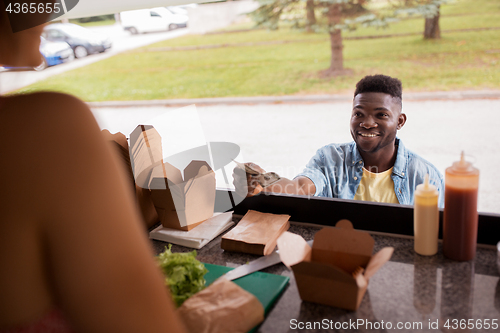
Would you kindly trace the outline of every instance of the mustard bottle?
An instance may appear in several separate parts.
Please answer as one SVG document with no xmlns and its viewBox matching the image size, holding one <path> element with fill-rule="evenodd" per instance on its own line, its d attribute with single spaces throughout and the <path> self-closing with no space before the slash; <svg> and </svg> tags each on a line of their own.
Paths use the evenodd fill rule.
<svg viewBox="0 0 500 333">
<path fill-rule="evenodd" d="M 452 166 L 446 169 L 445 174 L 445 203 L 443 223 L 443 254 L 448 258 L 459 261 L 468 261 L 475 257 L 477 241 L 478 217 L 477 204 L 479 177 L 479 170 L 473 167 L 471 163 L 466 161 L 462 152 L 460 161 L 454 162 Z"/>
<path fill-rule="evenodd" d="M 439 218 L 438 201 L 438 192 L 436 186 L 429 183 L 429 175 L 425 174 L 424 183 L 417 186 L 415 193 L 414 206 L 414 248 L 416 253 L 427 256 L 431 256 L 437 253 L 438 249 Z"/>
</svg>

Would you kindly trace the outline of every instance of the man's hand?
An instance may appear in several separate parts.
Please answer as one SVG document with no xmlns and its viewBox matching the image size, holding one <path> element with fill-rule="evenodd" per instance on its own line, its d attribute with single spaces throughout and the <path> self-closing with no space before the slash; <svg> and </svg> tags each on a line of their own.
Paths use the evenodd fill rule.
<svg viewBox="0 0 500 333">
<path fill-rule="evenodd" d="M 237 163 L 237 167 L 233 171 L 233 184 L 235 185 L 236 193 L 242 197 L 250 197 L 256 195 L 261 192 L 294 194 L 297 195 L 313 196 L 316 192 L 316 188 L 313 182 L 309 178 L 301 176 L 297 177 L 293 180 L 291 180 L 281 177 L 274 173 L 268 173 L 259 166 L 253 163 Z M 264 183 L 267 181 L 262 179 L 262 175 L 271 177 L 278 177 L 277 181 L 269 180 L 272 182 L 268 185 Z"/>
<path fill-rule="evenodd" d="M 253 163 L 249 162 L 242 165 L 240 163 L 234 168 L 233 173 L 233 182 L 237 194 L 243 197 L 250 197 L 255 195 L 261 192 L 263 188 L 260 184 L 258 179 L 258 175 L 266 172 L 259 166 Z M 256 174 L 247 173 L 245 166 L 256 171 Z"/>
</svg>

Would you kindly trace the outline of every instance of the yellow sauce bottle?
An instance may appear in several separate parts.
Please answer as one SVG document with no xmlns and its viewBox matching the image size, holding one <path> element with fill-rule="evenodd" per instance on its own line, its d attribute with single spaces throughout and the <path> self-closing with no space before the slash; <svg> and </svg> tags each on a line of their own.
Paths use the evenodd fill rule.
<svg viewBox="0 0 500 333">
<path fill-rule="evenodd" d="M 439 216 L 438 203 L 438 192 L 436 186 L 429 183 L 429 175 L 427 174 L 424 180 L 424 184 L 418 185 L 415 192 L 414 207 L 414 246 L 415 252 L 421 255 L 431 256 L 437 253 L 438 249 Z"/>
</svg>

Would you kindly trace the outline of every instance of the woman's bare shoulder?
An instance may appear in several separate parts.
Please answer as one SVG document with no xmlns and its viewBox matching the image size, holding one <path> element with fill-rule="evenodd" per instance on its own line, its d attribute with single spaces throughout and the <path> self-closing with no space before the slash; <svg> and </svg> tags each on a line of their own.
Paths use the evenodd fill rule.
<svg viewBox="0 0 500 333">
<path fill-rule="evenodd" d="M 61 136 L 91 136 L 96 134 L 99 130 L 97 123 L 91 111 L 85 102 L 73 96 L 66 94 L 54 92 L 38 92 L 36 93 L 14 95 L 6 97 L 2 97 L 3 101 L 0 111 L 0 116 L 3 120 L 4 126 L 0 125 L 3 129 L 4 133 L 15 131 L 16 135 L 24 135 L 28 138 L 32 138 L 36 136 L 38 140 L 50 139 L 52 137 L 51 133 L 57 133 Z"/>
<path fill-rule="evenodd" d="M 6 103 L 30 103 L 36 102 L 40 103 L 49 104 L 48 105 L 60 102 L 69 102 L 86 104 L 76 97 L 72 95 L 58 92 L 44 91 L 39 92 L 27 93 L 14 94 L 1 97 L 4 98 Z"/>
<path fill-rule="evenodd" d="M 85 114 L 90 112 L 88 106 L 81 100 L 71 95 L 55 92 L 37 92 L 35 93 L 11 95 L 3 98 L 4 100 L 3 107 L 4 111 L 8 112 L 10 116 L 17 117 L 26 117 L 26 116 L 46 119 L 46 116 L 55 115 L 70 117 L 81 113 Z"/>
<path fill-rule="evenodd" d="M 103 150 L 103 139 L 98 125 L 90 110 L 85 103 L 77 98 L 66 94 L 47 92 L 41 92 L 3 97 L 0 109 L 0 132 L 7 140 L 8 144 L 0 146 L 0 155 L 9 156 L 12 163 L 5 164 L 0 166 L 0 171 L 16 174 L 38 174 L 43 176 L 38 181 L 29 180 L 42 186 L 44 182 L 60 180 L 66 171 L 61 169 L 64 164 L 76 159 L 84 160 L 93 158 L 96 153 Z"/>
</svg>

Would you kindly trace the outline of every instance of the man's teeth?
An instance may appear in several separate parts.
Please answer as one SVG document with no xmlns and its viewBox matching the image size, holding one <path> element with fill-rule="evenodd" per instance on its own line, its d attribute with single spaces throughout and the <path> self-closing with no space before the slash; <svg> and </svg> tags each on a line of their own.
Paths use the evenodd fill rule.
<svg viewBox="0 0 500 333">
<path fill-rule="evenodd" d="M 366 137 L 375 137 L 378 135 L 374 134 L 366 134 L 360 133 L 361 136 Z"/>
</svg>

